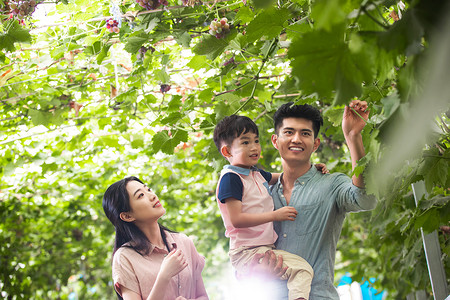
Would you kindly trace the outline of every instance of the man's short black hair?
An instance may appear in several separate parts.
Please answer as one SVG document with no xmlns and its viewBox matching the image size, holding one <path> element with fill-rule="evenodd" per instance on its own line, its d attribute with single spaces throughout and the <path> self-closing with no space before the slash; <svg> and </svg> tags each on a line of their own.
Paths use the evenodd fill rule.
<svg viewBox="0 0 450 300">
<path fill-rule="evenodd" d="M 231 115 L 221 120 L 216 126 L 214 132 L 213 139 L 215 144 L 219 151 L 223 144 L 231 145 L 234 139 L 238 137 L 242 134 L 244 134 L 248 132 L 252 132 L 259 136 L 258 126 L 249 118 L 245 116 Z"/>
<path fill-rule="evenodd" d="M 317 138 L 320 128 L 323 124 L 323 119 L 320 112 L 316 107 L 307 104 L 299 105 L 295 105 L 291 102 L 281 105 L 274 115 L 274 125 L 275 133 L 277 134 L 285 118 L 303 118 L 312 121 L 313 124 L 314 138 Z"/>
</svg>

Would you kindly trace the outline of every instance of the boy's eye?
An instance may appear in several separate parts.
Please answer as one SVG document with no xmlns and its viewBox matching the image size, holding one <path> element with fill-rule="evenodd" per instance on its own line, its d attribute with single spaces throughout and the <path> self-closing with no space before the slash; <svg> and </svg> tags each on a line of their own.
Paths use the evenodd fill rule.
<svg viewBox="0 0 450 300">
<path fill-rule="evenodd" d="M 140 193 L 138 197 L 138 199 L 142 197 L 143 197 L 144 194 L 142 193 Z"/>
<path fill-rule="evenodd" d="M 304 132 L 303 134 L 307 136 L 310 136 L 312 134 L 309 132 Z"/>
<path fill-rule="evenodd" d="M 151 188 L 148 188 L 148 191 L 151 192 L 152 191 Z"/>
<path fill-rule="evenodd" d="M 258 138 L 256 141 L 255 139 L 255 143 L 259 143 L 259 142 Z"/>
<path fill-rule="evenodd" d="M 247 145 L 245 144 L 249 144 L 249 142 L 248 141 L 245 141 L 241 144 Z"/>
</svg>

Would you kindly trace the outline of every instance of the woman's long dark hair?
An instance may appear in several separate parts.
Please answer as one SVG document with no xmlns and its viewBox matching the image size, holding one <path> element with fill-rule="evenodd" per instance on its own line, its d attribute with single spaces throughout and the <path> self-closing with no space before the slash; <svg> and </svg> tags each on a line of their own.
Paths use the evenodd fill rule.
<svg viewBox="0 0 450 300">
<path fill-rule="evenodd" d="M 142 255 L 148 255 L 150 248 L 150 242 L 143 232 L 133 223 L 123 221 L 120 217 L 120 213 L 124 212 L 128 212 L 131 210 L 128 192 L 126 188 L 129 181 L 137 181 L 143 184 L 141 180 L 133 176 L 129 176 L 109 186 L 103 197 L 102 206 L 107 217 L 114 226 L 116 231 L 113 255 L 122 246 L 126 243 L 131 242 L 129 246 Z M 158 223 L 163 241 L 169 252 L 170 250 L 167 241 L 165 231 L 174 232 L 170 230 Z M 115 291 L 119 300 L 123 300 L 116 290 Z"/>
<path fill-rule="evenodd" d="M 120 213 L 124 212 L 128 212 L 131 210 L 129 196 L 126 187 L 129 181 L 136 181 L 144 184 L 138 177 L 130 176 L 116 182 L 110 186 L 109 186 L 104 195 L 102 205 L 105 213 L 107 217 L 114 226 L 116 231 L 113 255 L 122 246 L 126 243 L 131 242 L 129 246 L 142 255 L 148 255 L 150 248 L 150 242 L 143 232 L 133 223 L 123 221 L 120 217 Z M 169 249 L 166 238 L 165 230 L 172 232 L 174 232 L 159 224 L 160 229 L 163 241 L 167 248 Z"/>
</svg>

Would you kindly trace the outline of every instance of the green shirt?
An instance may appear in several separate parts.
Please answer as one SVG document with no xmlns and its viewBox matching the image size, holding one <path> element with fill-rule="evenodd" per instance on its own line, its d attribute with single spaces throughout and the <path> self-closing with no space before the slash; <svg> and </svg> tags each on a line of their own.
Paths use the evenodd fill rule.
<svg viewBox="0 0 450 300">
<path fill-rule="evenodd" d="M 377 201 L 373 195 L 366 195 L 365 190 L 354 186 L 350 178 L 343 173 L 323 174 L 312 166 L 308 172 L 296 180 L 291 196 L 289 206 L 294 206 L 299 213 L 294 221 L 274 222 L 274 228 L 279 236 L 275 247 L 296 254 L 304 258 L 314 268 L 314 274 L 309 300 L 330 299 L 340 299 L 333 284 L 336 247 L 339 238 L 346 213 L 374 209 Z M 283 194 L 283 187 L 280 180 L 271 188 L 275 209 L 286 206 L 286 200 Z"/>
</svg>

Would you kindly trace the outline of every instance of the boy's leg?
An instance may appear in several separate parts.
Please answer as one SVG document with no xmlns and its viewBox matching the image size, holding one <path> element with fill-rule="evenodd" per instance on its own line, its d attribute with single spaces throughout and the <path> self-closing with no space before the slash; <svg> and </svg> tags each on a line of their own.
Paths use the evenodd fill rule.
<svg viewBox="0 0 450 300">
<path fill-rule="evenodd" d="M 267 280 L 268 277 L 263 274 L 257 274 L 251 272 L 254 256 L 258 253 L 264 254 L 269 250 L 275 250 L 273 245 L 268 246 L 263 246 L 250 248 L 248 247 L 242 247 L 232 250 L 230 250 L 229 255 L 233 266 L 236 270 L 236 276 L 239 282 L 239 284 L 243 286 L 245 290 L 255 288 L 255 282 L 256 284 L 257 294 L 264 296 L 257 299 L 267 299 L 288 300 L 288 291 L 285 280 Z"/>
<path fill-rule="evenodd" d="M 312 278 L 314 273 L 312 268 L 307 261 L 300 257 L 291 253 L 281 250 L 277 250 L 275 249 L 273 250 L 276 255 L 282 255 L 283 259 L 283 264 L 287 266 L 288 268 L 286 272 L 282 278 L 287 280 L 287 285 L 289 292 L 289 300 L 305 298 L 303 299 L 309 299 L 309 295 L 311 287 Z"/>
<path fill-rule="evenodd" d="M 249 273 L 249 268 L 253 258 L 255 254 L 260 253 L 264 253 L 269 250 L 272 250 L 273 248 L 268 246 L 250 247 L 252 248 L 243 246 L 236 249 L 230 250 L 229 254 L 232 265 L 241 275 L 245 275 Z"/>
</svg>

